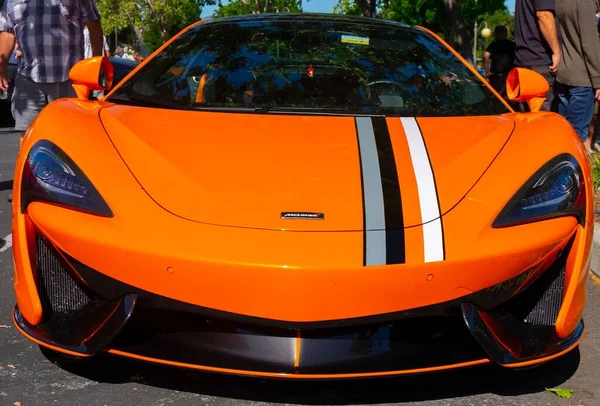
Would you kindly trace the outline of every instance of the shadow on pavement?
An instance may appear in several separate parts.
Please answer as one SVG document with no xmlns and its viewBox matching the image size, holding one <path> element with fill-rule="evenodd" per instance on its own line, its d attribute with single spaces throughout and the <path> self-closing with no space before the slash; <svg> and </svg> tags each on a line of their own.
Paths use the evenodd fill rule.
<svg viewBox="0 0 600 406">
<path fill-rule="evenodd" d="M 493 365 L 426 375 L 341 381 L 285 381 L 212 374 L 150 364 L 104 355 L 92 360 L 71 363 L 44 349 L 44 355 L 64 370 L 97 382 L 113 384 L 134 383 L 165 389 L 240 400 L 282 403 L 309 404 L 363 404 L 425 401 L 464 397 L 490 393 L 503 396 L 513 396 L 543 392 L 546 388 L 558 387 L 574 375 L 580 364 L 579 348 L 560 358 L 533 369 L 514 371 Z"/>
<path fill-rule="evenodd" d="M 12 190 L 13 188 L 13 180 L 8 180 L 10 181 L 4 181 L 0 182 L 0 191 L 8 190 Z"/>
</svg>

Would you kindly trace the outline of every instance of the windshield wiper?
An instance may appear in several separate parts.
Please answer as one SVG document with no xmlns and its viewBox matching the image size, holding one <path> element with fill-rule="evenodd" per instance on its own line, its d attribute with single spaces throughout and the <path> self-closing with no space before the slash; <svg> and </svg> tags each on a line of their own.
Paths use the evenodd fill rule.
<svg viewBox="0 0 600 406">
<path fill-rule="evenodd" d="M 339 116 L 358 115 L 377 116 L 385 114 L 376 111 L 365 113 L 355 112 L 343 107 L 338 108 L 322 109 L 311 107 L 293 107 L 270 105 L 260 105 L 249 107 L 206 106 L 202 105 L 193 106 L 173 103 L 163 101 L 152 98 L 136 95 L 127 96 L 113 95 L 105 101 L 141 107 L 163 108 L 167 109 L 193 111 L 219 112 L 232 113 L 280 114 L 319 115 Z"/>
<path fill-rule="evenodd" d="M 268 108 L 260 106 L 256 107 L 237 107 L 205 106 L 193 106 L 166 102 L 152 98 L 137 95 L 123 96 L 113 95 L 105 101 L 111 102 L 113 101 L 120 104 L 124 104 L 141 107 L 150 107 L 194 111 L 204 111 L 242 113 L 268 113 Z"/>
<path fill-rule="evenodd" d="M 185 109 L 185 106 L 177 105 L 160 101 L 154 99 L 137 96 L 120 96 L 114 95 L 105 100 L 108 102 L 114 102 L 118 104 L 124 104 L 133 106 L 144 107 L 156 107 L 170 109 Z"/>
</svg>

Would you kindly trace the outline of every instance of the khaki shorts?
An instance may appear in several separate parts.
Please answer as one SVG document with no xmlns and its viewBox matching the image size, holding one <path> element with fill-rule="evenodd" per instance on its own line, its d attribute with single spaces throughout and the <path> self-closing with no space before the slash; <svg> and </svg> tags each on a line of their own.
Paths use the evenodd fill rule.
<svg viewBox="0 0 600 406">
<path fill-rule="evenodd" d="M 15 85 L 12 100 L 12 105 L 11 109 L 15 122 L 15 130 L 20 131 L 25 131 L 45 106 L 57 99 L 67 97 L 75 97 L 75 93 L 70 81 L 54 83 L 37 83 L 21 75 L 17 75 L 15 79 Z"/>
</svg>

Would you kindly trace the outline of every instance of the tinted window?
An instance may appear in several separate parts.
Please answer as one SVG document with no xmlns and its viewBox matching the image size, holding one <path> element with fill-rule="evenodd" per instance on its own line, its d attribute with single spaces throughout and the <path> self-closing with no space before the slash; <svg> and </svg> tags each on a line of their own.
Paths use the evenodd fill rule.
<svg viewBox="0 0 600 406">
<path fill-rule="evenodd" d="M 181 109 L 231 109 L 274 110 L 315 113 L 380 114 L 403 116 L 442 116 L 493 115 L 508 112 L 503 103 L 449 51 L 432 37 L 419 30 L 391 24 L 356 22 L 341 20 L 328 21 L 296 17 L 273 19 L 253 19 L 204 23 L 188 31 L 160 53 L 111 97 L 114 102 L 155 105 Z"/>
</svg>

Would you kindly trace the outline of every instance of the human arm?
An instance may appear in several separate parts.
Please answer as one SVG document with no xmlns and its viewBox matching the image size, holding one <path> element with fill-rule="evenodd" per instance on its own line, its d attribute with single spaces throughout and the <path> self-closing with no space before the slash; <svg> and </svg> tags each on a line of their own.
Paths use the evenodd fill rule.
<svg viewBox="0 0 600 406">
<path fill-rule="evenodd" d="M 82 0 L 80 2 L 82 14 L 86 22 L 88 28 L 92 50 L 92 56 L 103 56 L 104 40 L 104 36 L 100 20 L 100 16 L 94 0 Z"/>
<path fill-rule="evenodd" d="M 92 56 L 103 56 L 103 51 L 104 39 L 102 28 L 99 20 L 92 20 L 87 22 L 92 50 Z"/>
<path fill-rule="evenodd" d="M 110 49 L 105 36 L 103 37 L 104 47 L 104 54 L 106 57 L 110 57 L 111 53 L 110 54 Z"/>
<path fill-rule="evenodd" d="M 0 90 L 7 91 L 8 87 L 8 63 L 15 48 L 14 24 L 8 11 L 8 8 L 10 1 L 5 1 L 0 12 Z"/>
<path fill-rule="evenodd" d="M 594 8 L 591 2 L 587 1 L 578 0 L 578 24 L 580 32 L 579 34 L 583 53 L 583 58 L 590 76 L 593 88 L 595 89 L 595 99 L 600 102 L 600 40 L 597 34 L 597 30 L 594 19 Z"/>
<path fill-rule="evenodd" d="M 484 52 L 483 57 L 483 65 L 485 72 L 485 76 L 488 77 L 492 75 L 492 74 L 490 71 L 490 64 L 491 54 L 488 49 L 488 51 Z"/>
<path fill-rule="evenodd" d="M 551 73 L 555 74 L 559 64 L 561 56 L 561 46 L 558 37 L 555 12 L 555 0 L 533 0 L 535 11 L 542 36 L 552 51 L 552 63 L 549 69 Z"/>
<path fill-rule="evenodd" d="M 550 67 L 550 72 L 555 73 L 558 67 L 561 55 L 561 49 L 558 36 L 554 11 L 544 10 L 536 11 L 536 13 L 541 32 L 543 37 L 551 49 L 553 54 L 552 57 L 552 64 Z"/>
<path fill-rule="evenodd" d="M 15 45 L 15 38 L 14 34 L 7 32 L 0 32 L 0 90 L 7 91 L 9 85 L 8 76 L 8 62 L 13 52 Z"/>
</svg>

